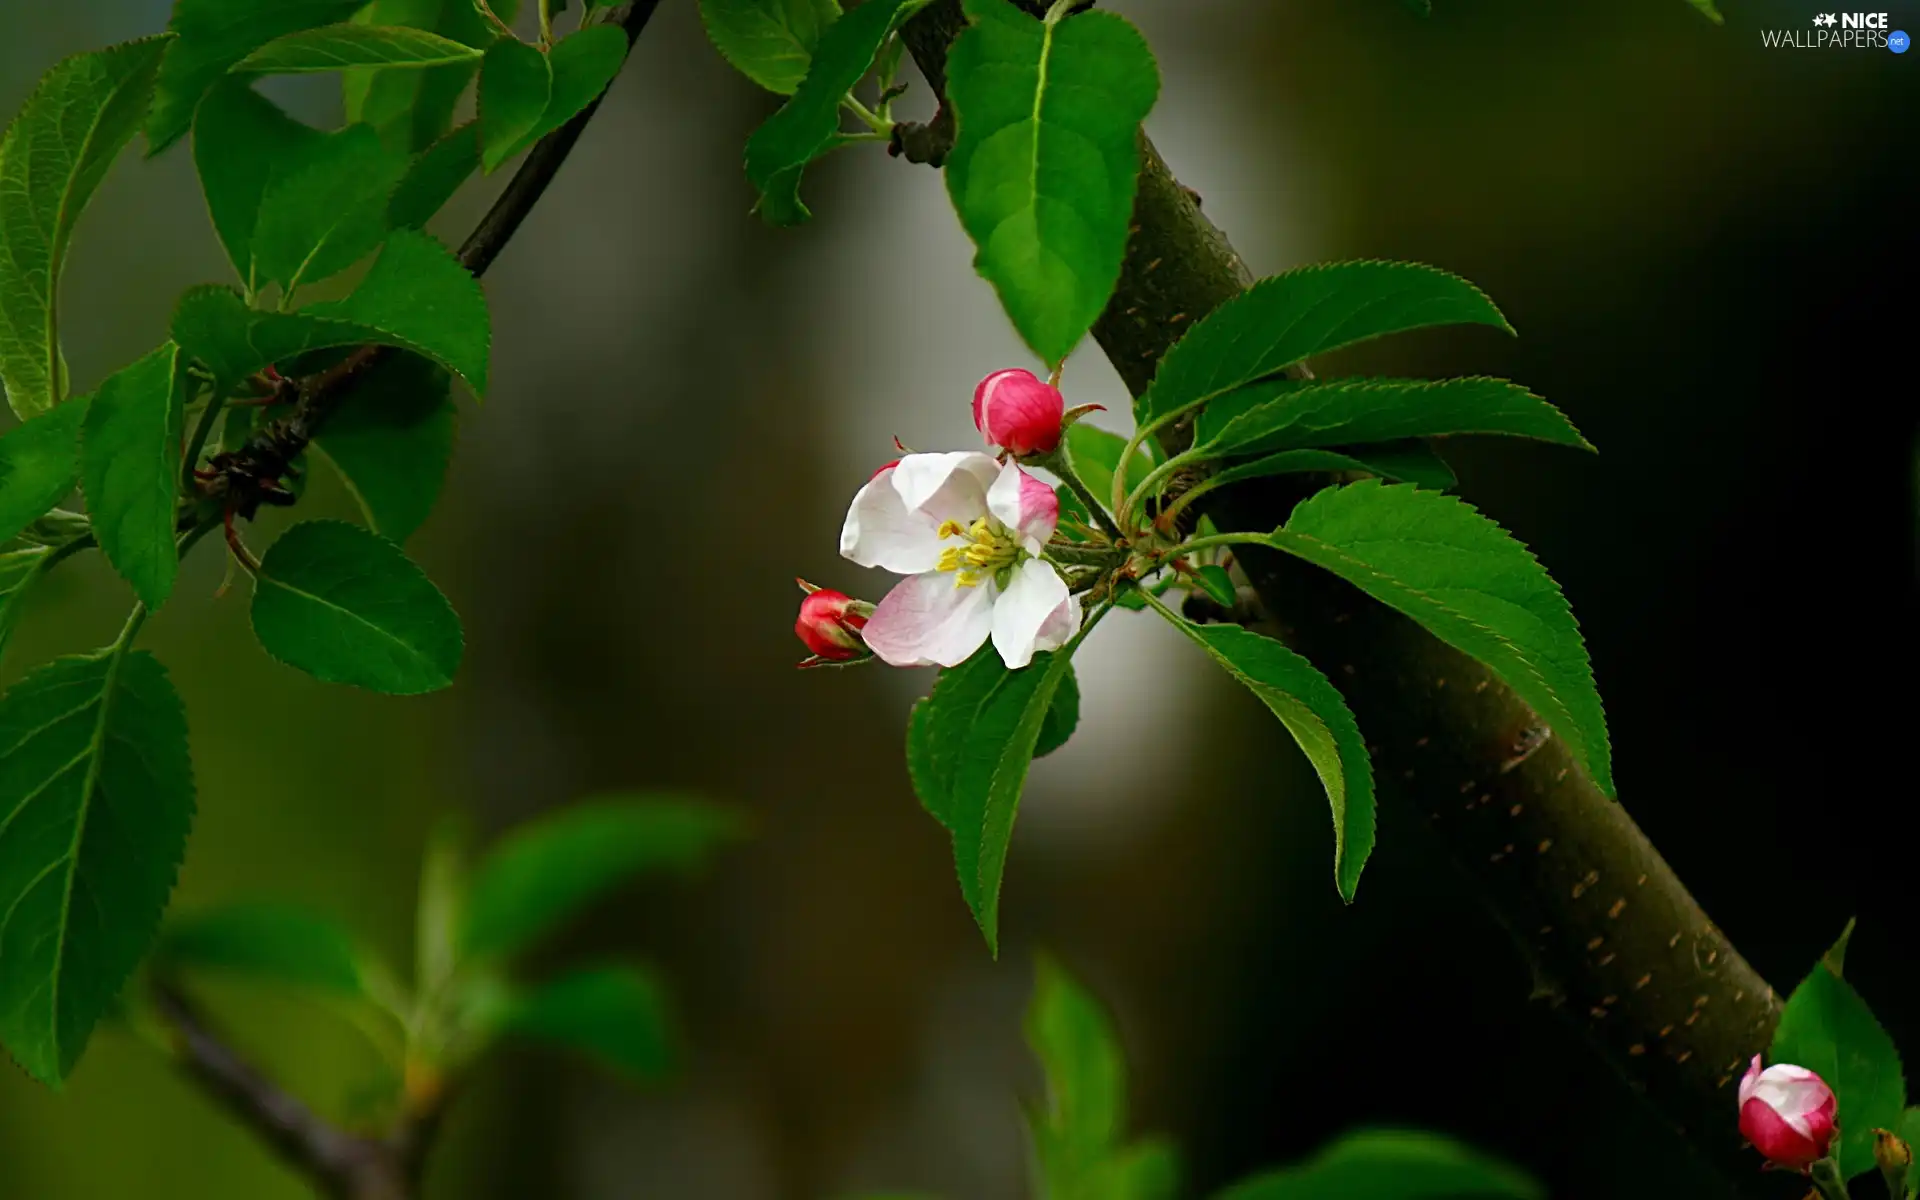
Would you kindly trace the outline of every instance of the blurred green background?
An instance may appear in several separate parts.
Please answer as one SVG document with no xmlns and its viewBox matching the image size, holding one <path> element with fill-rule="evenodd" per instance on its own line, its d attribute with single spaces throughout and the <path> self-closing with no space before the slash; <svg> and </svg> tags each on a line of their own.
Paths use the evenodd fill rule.
<svg viewBox="0 0 1920 1200">
<path fill-rule="evenodd" d="M 1028 361 L 977 278 L 936 174 L 866 149 L 809 175 L 815 222 L 794 233 L 760 227 L 738 167 L 742 139 L 773 106 L 705 47 L 692 0 L 668 0 L 569 166 L 490 276 L 497 378 L 485 408 L 469 403 L 445 502 L 410 548 L 456 603 L 469 633 L 463 676 L 451 691 L 408 701 L 324 686 L 264 658 L 248 631 L 244 585 L 218 600 L 219 556 L 199 554 L 147 635 L 188 701 L 201 806 L 175 905 L 272 895 L 334 912 L 407 963 L 417 859 L 434 816 L 459 809 L 494 829 L 593 790 L 687 788 L 752 810 L 760 833 L 704 880 L 636 888 L 566 938 L 554 959 L 607 949 L 655 961 L 673 983 L 685 1025 L 686 1069 L 671 1087 L 643 1094 L 545 1053 L 505 1053 L 458 1103 L 431 1180 L 437 1197 L 812 1199 L 860 1188 L 919 1188 L 959 1200 L 1022 1196 L 1025 1154 L 1016 1099 L 1037 1083 L 1017 1031 L 1035 946 L 1049 946 L 1113 1006 L 1134 1065 L 1137 1121 L 1185 1144 L 1193 1195 L 1361 1123 L 1416 1123 L 1463 1135 L 1526 1164 L 1569 1198 L 1707 1194 L 1682 1151 L 1552 1015 L 1529 1006 L 1521 964 L 1419 824 L 1391 804 L 1356 907 L 1334 897 L 1324 800 L 1266 715 L 1141 618 L 1107 624 L 1080 659 L 1086 716 L 1074 744 L 1036 769 L 1009 867 L 1003 961 L 990 962 L 957 894 L 944 837 L 912 800 L 899 752 L 906 707 L 924 673 L 793 672 L 793 574 L 877 598 L 882 585 L 834 556 L 843 504 L 898 437 L 920 449 L 973 444 L 966 400 L 981 374 Z M 1331 257 L 1413 257 L 1485 286 L 1523 335 L 1424 335 L 1352 356 L 1359 370 L 1510 374 L 1563 406 L 1604 453 L 1594 460 L 1540 447 L 1470 446 L 1456 455 L 1467 494 L 1534 546 L 1576 603 L 1608 702 L 1623 799 L 1763 974 L 1788 988 L 1853 912 L 1863 918 L 1848 969 L 1911 1055 L 1920 1055 L 1910 842 L 1876 836 L 1915 796 L 1907 763 L 1914 659 L 1914 153 L 1920 56 L 1762 50 L 1757 29 L 1806 25 L 1801 4 L 1730 0 L 1720 29 L 1677 0 L 1443 0 L 1426 22 L 1387 0 L 1111 0 L 1148 32 L 1167 80 L 1150 132 L 1258 272 Z M 299 1197 L 306 1191 L 130 1035 L 106 1030 L 63 1096 L 0 1068 L 0 1198 Z M 161 341 L 176 292 L 227 275 L 184 148 L 120 164 L 84 221 L 66 281 L 67 352 L 81 388 Z M 333 1114 L 379 1081 L 356 1036 L 311 1006 L 237 988 L 212 997 L 242 1046 Z M 161 0 L 7 6 L 0 108 L 10 112 L 57 57 L 163 27 Z M 81 558 L 38 590 L 4 673 L 112 638 L 129 598 L 96 560 Z M 1127 411 L 1114 376 L 1090 345 L 1068 368 L 1068 395 Z M 281 92 L 310 121 L 337 119 L 337 99 L 321 84 Z M 438 229 L 457 241 L 499 179 L 456 201 Z M 300 516 L 350 513 L 321 467 Z M 263 548 L 288 518 L 272 513 L 247 536 Z"/>
</svg>

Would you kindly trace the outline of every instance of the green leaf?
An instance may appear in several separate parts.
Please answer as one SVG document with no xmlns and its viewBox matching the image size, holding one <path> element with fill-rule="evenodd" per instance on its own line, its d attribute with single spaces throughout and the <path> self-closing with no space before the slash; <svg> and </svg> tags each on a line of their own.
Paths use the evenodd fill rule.
<svg viewBox="0 0 1920 1200">
<path fill-rule="evenodd" d="M 215 85 L 202 100 L 193 124 L 193 155 L 213 224 L 240 278 L 252 290 L 266 283 L 255 268 L 253 243 L 268 182 L 277 172 L 283 175 L 313 158 L 326 135 L 286 114 L 280 107 L 254 90 L 246 78 L 228 78 Z"/>
<path fill-rule="evenodd" d="M 1211 401 L 1249 383 L 1274 376 L 1309 357 L 1384 335 L 1430 326 L 1469 323 L 1513 331 L 1493 303 L 1471 283 L 1434 268 L 1410 263 L 1359 261 L 1301 268 L 1265 279 L 1224 304 L 1188 331 L 1161 361 L 1152 385 L 1136 404 L 1136 419 L 1145 424 Z"/>
<path fill-rule="evenodd" d="M 1724 23 L 1724 18 L 1718 10 L 1713 0 L 1687 0 L 1693 7 L 1717 25 Z"/>
<path fill-rule="evenodd" d="M 1121 1200 L 1175 1200 L 1180 1187 L 1180 1160 L 1176 1148 L 1165 1139 L 1151 1138 L 1134 1144 L 1108 1162 L 1102 1187 L 1094 1196 Z"/>
<path fill-rule="evenodd" d="M 1033 754 L 1036 759 L 1046 756 L 1065 745 L 1077 728 L 1080 714 L 1080 693 L 1075 673 L 1069 665 L 1050 703 L 1042 723 Z"/>
<path fill-rule="evenodd" d="M 89 656 L 58 659 L 27 674 L 0 701 L 0 927 L 0 1040 L 27 1073 L 52 1086 L 65 1081 L 92 1032 L 145 952 L 175 880 L 195 806 L 185 713 L 162 665 L 149 654 L 117 648 Z"/>
<path fill-rule="evenodd" d="M 932 694 L 916 706 L 909 727 L 909 769 L 923 804 L 952 834 L 956 870 L 963 895 L 993 953 L 997 955 L 999 899 L 1006 857 L 1024 784 L 1055 697 L 1070 672 L 1070 648 L 1036 655 L 1028 667 L 1009 672 L 989 644 L 959 667 L 944 671 Z"/>
<path fill-rule="evenodd" d="M 74 399 L 0 434 L 0 543 L 9 542 L 72 493 L 78 481 L 80 428 L 90 402 L 85 397 Z"/>
<path fill-rule="evenodd" d="M 200 98 L 225 75 L 232 66 L 258 48 L 283 35 L 348 20 L 367 0 L 205 0 L 177 0 L 169 29 L 178 35 L 160 70 L 158 90 L 146 124 L 151 155 L 161 152 L 189 130 Z"/>
<path fill-rule="evenodd" d="M 1041 1064 L 1046 1083 L 1046 1102 L 1032 1119 L 1049 1197 L 1079 1200 L 1087 1181 L 1095 1176 L 1124 1135 L 1126 1123 L 1126 1066 L 1113 1027 L 1098 1001 L 1048 956 L 1038 958 L 1035 991 L 1024 1020 L 1025 1038 Z"/>
<path fill-rule="evenodd" d="M 1221 486 L 1250 479 L 1281 474 L 1309 472 L 1362 472 L 1439 491 L 1450 489 L 1458 482 L 1450 468 L 1433 450 L 1417 440 L 1403 443 L 1380 443 L 1353 449 L 1352 453 L 1333 450 L 1292 450 L 1237 464 L 1210 477 L 1212 485 Z"/>
<path fill-rule="evenodd" d="M 368 977 L 377 969 L 351 933 L 332 920 L 294 906 L 267 902 L 229 903 L 167 922 L 155 951 L 156 962 L 166 969 L 211 970 L 276 983 L 351 996 L 368 995 Z"/>
<path fill-rule="evenodd" d="M 385 266 L 389 274 L 402 275 L 421 267 L 412 277 L 380 282 L 364 304 L 356 305 L 360 292 L 346 302 L 313 306 L 296 313 L 254 312 L 232 288 L 198 286 L 181 295 L 171 329 L 184 354 L 213 372 L 225 393 L 262 368 L 319 349 L 374 343 L 414 351 L 464 376 L 477 392 L 486 382 L 488 332 L 484 298 L 476 282 L 433 238 L 411 231 L 397 231 L 360 288 L 365 293 Z M 416 290 L 420 306 L 406 310 L 406 290 Z M 387 328 L 353 319 L 356 313 L 399 328 Z"/>
<path fill-rule="evenodd" d="M 1223 567 L 1213 564 L 1205 564 L 1195 570 L 1196 581 L 1206 595 L 1223 608 L 1232 608 L 1237 602 L 1237 590 L 1228 571 Z"/>
<path fill-rule="evenodd" d="M 1300 448 L 1319 448 L 1462 434 L 1489 434 L 1519 436 L 1592 451 L 1592 447 L 1559 410 L 1523 387 L 1500 379 L 1472 377 L 1442 380 L 1354 379 L 1323 381 L 1270 380 L 1241 388 L 1209 403 L 1196 422 L 1194 458 L 1260 454 Z"/>
<path fill-rule="evenodd" d="M 157 611 L 169 596 L 178 568 L 175 528 L 181 468 L 180 457 L 184 378 L 176 347 L 170 342 L 104 381 L 90 402 L 81 429 L 79 474 L 100 549 L 150 611 Z"/>
<path fill-rule="evenodd" d="M 1235 625 L 1198 625 L 1163 612 L 1224 669 L 1256 695 L 1289 731 L 1317 773 L 1331 805 L 1335 840 L 1335 878 L 1342 899 L 1352 902 L 1359 878 L 1375 841 L 1375 807 L 1370 758 L 1353 714 L 1335 686 L 1307 660 L 1279 642 Z"/>
<path fill-rule="evenodd" d="M 422 995 L 433 995 L 454 975 L 459 960 L 458 945 L 466 896 L 469 823 L 460 815 L 446 815 L 434 823 L 422 862 L 416 918 L 416 986 Z"/>
<path fill-rule="evenodd" d="M 351 125 L 319 140 L 303 153 L 285 158 L 272 175 L 262 197 L 254 239 L 254 262 L 258 283 L 277 282 L 288 292 L 341 272 L 374 250 L 387 234 L 387 203 L 405 168 L 399 157 L 385 147 L 370 125 Z"/>
<path fill-rule="evenodd" d="M 799 198 L 799 186 L 806 165 L 838 146 L 841 101 L 870 70 L 881 47 L 898 22 L 924 4 L 926 0 L 868 0 L 827 27 L 820 36 L 808 71 L 788 102 L 752 134 L 745 148 L 745 173 L 760 195 L 759 212 L 768 223 L 779 226 L 798 224 L 812 215 Z"/>
<path fill-rule="evenodd" d="M 838 0 L 700 0 L 700 12 L 710 40 L 726 60 L 755 83 L 777 94 L 792 95 L 805 77 L 823 31 L 841 16 Z"/>
<path fill-rule="evenodd" d="M 308 306 L 298 315 L 323 321 L 346 322 L 377 334 L 359 340 L 385 342 L 416 351 L 438 361 L 460 376 L 477 395 L 484 396 L 487 387 L 490 340 L 490 320 L 486 300 L 477 279 L 433 237 L 417 231 L 395 230 L 357 289 L 346 300 Z"/>
<path fill-rule="evenodd" d="M 984 645 L 963 663 L 939 671 L 929 695 L 914 702 L 909 715 L 906 756 L 911 784 L 923 807 L 950 832 L 954 831 L 948 819 L 948 805 L 957 757 L 964 748 L 972 718 L 989 694 L 1000 686 L 1008 672 L 992 647 Z"/>
<path fill-rule="evenodd" d="M 590 27 L 559 40 L 551 49 L 552 88 L 547 107 L 527 139 L 535 140 L 558 129 L 598 99 L 618 74 L 628 52 L 629 43 L 625 34 L 617 25 L 605 24 Z"/>
<path fill-rule="evenodd" d="M 374 26 L 349 21 L 283 35 L 252 52 L 231 69 L 236 74 L 264 74 L 330 72 L 356 67 L 406 68 L 414 69 L 479 61 L 480 50 L 422 29 Z"/>
<path fill-rule="evenodd" d="M 719 846 L 738 837 L 743 831 L 739 816 L 727 809 L 691 800 L 666 797 L 613 797 L 577 804 L 516 829 L 495 846 L 474 871 L 460 944 L 464 955 L 504 956 L 527 948 L 621 883 L 640 874 L 664 870 L 687 872 L 703 866 Z"/>
<path fill-rule="evenodd" d="M 4 661 L 4 654 L 19 616 L 24 598 L 45 571 L 52 552 L 51 547 L 33 546 L 0 553 L 0 661 Z"/>
<path fill-rule="evenodd" d="M 325 682 L 348 684 L 395 695 L 419 694 L 450 686 L 462 659 L 463 637 L 458 618 L 443 595 L 394 543 L 343 521 L 309 521 L 294 525 L 273 544 L 260 564 L 252 607 L 252 622 L 259 641 L 271 656 Z"/>
<path fill-rule="evenodd" d="M 380 132 L 383 141 L 401 151 L 422 152 L 448 134 L 459 100 L 480 69 L 477 58 L 473 61 L 421 70 L 355 68 L 343 76 L 347 123 L 368 122 Z M 368 25 L 402 25 L 431 31 L 482 52 L 498 38 L 498 31 L 481 15 L 472 0 L 376 0 L 355 18 Z M 492 5 L 503 20 L 512 20 L 505 5 Z"/>
<path fill-rule="evenodd" d="M 1324 1200 L 1329 1197 L 1364 1197 L 1368 1200 L 1547 1200 L 1546 1190 L 1520 1170 L 1444 1136 L 1425 1132 L 1376 1130 L 1352 1133 L 1342 1137 L 1304 1164 L 1261 1174 L 1226 1189 L 1215 1200 Z"/>
<path fill-rule="evenodd" d="M 44 76 L 0 139 L 0 302 L 0 378 L 13 411 L 24 421 L 63 400 L 67 382 L 59 335 L 59 287 L 74 226 L 117 155 L 139 129 L 169 39 L 159 36 L 65 59 Z"/>
<path fill-rule="evenodd" d="M 1522 543 L 1458 498 L 1408 486 L 1366 481 L 1323 490 L 1297 506 L 1284 527 L 1262 541 L 1339 575 L 1380 601 L 1413 618 L 1435 636 L 1489 666 L 1567 744 L 1605 795 L 1615 796 L 1604 712 L 1578 626 L 1561 590 Z"/>
<path fill-rule="evenodd" d="M 1417 15 L 1427 17 L 1431 17 L 1431 0 L 1402 0 L 1406 7 Z"/>
<path fill-rule="evenodd" d="M 439 495 L 453 451 L 457 413 L 450 396 L 450 378 L 440 366 L 417 356 L 402 354 L 383 359 L 365 374 L 314 442 L 340 473 L 375 532 L 397 543 L 404 542 L 427 519 Z"/>
<path fill-rule="evenodd" d="M 548 58 L 536 48 L 512 38 L 502 38 L 487 50 L 480 73 L 478 109 L 483 169 L 490 174 L 526 143 L 544 114 L 552 94 L 553 74 Z"/>
<path fill-rule="evenodd" d="M 1065 438 L 1072 467 L 1095 497 L 1103 500 L 1111 495 L 1113 479 L 1127 441 L 1124 437 L 1079 421 L 1068 428 Z M 1127 476 L 1128 491 L 1151 471 L 1153 462 L 1143 447 L 1137 448 Z"/>
<path fill-rule="evenodd" d="M 477 125 L 470 122 L 453 130 L 416 157 L 394 191 L 388 207 L 387 224 L 392 229 L 421 229 L 480 167 L 480 149 Z"/>
<path fill-rule="evenodd" d="M 511 997 L 501 1026 L 506 1032 L 574 1050 L 636 1081 L 652 1081 L 664 1077 L 672 1067 L 671 1022 L 664 989 L 651 973 L 627 964 L 585 968 Z"/>
<path fill-rule="evenodd" d="M 1840 1133 L 1835 1155 L 1846 1178 L 1876 1169 L 1872 1152 L 1874 1128 L 1895 1129 L 1903 1119 L 1906 1094 L 1900 1058 L 1894 1042 L 1856 991 L 1837 973 L 1837 956 L 1844 956 L 1845 936 L 1795 989 L 1783 1009 L 1768 1055 L 1772 1062 L 1798 1065 L 1818 1074 L 1835 1092 Z"/>
<path fill-rule="evenodd" d="M 945 165 L 948 189 L 960 220 L 977 247 L 975 267 L 995 288 L 1011 320 L 1028 345 L 1049 365 L 1064 361 L 1103 310 L 1117 282 L 1125 249 L 1140 164 L 1139 127 L 1158 97 L 1159 75 L 1152 55 L 1140 33 L 1120 16 L 1095 10 L 1056 21 L 1038 21 L 1005 0 L 963 0 L 971 26 L 956 39 L 949 56 L 947 97 L 958 119 L 958 137 Z"/>
</svg>

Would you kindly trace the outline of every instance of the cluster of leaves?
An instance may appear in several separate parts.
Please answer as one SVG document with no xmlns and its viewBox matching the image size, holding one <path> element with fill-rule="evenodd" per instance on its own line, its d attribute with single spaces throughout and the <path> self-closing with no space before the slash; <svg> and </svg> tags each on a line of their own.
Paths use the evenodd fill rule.
<svg viewBox="0 0 1920 1200">
<path fill-rule="evenodd" d="M 1472 507 L 1445 493 L 1455 479 L 1427 439 L 1467 434 L 1508 435 L 1591 450 L 1563 414 L 1521 386 L 1498 379 L 1309 379 L 1306 359 L 1387 335 L 1439 325 L 1479 325 L 1512 332 L 1501 312 L 1472 284 L 1434 268 L 1395 262 L 1350 262 L 1296 270 L 1264 280 L 1199 321 L 1174 345 L 1136 405 L 1132 440 L 1074 425 L 1065 456 L 1044 463 L 1082 486 L 1063 490 L 1062 562 L 1098 564 L 1104 547 L 1111 576 L 1089 596 L 1159 612 L 1271 710 L 1312 761 L 1333 808 L 1337 888 L 1350 900 L 1374 839 L 1373 782 L 1364 738 L 1339 691 L 1313 664 L 1275 640 L 1237 625 L 1196 623 L 1160 601 L 1171 587 L 1200 593 L 1230 611 L 1239 600 L 1230 547 L 1249 545 L 1293 555 L 1340 576 L 1490 667 L 1574 752 L 1603 791 L 1613 794 L 1604 716 L 1579 630 L 1562 593 L 1525 547 Z M 1041 361 L 1057 370 L 1109 303 L 1125 256 L 1140 158 L 1140 126 L 1158 96 L 1158 70 L 1143 38 L 1124 18 L 1057 0 L 1038 18 L 1007 0 L 961 0 L 969 24 L 948 55 L 946 100 L 958 129 L 943 169 L 954 208 L 1013 325 Z M 1008 845 L 1030 759 L 1058 744 L 1047 727 L 1072 728 L 1056 699 L 1070 694 L 1075 642 L 1019 671 L 1007 671 L 990 648 L 943 674 L 910 722 L 907 759 L 920 800 L 952 834 L 961 890 L 990 945 L 997 946 L 999 896 Z M 868 112 L 851 90 L 879 60 L 885 96 L 890 29 L 913 5 L 877 1 L 819 29 L 825 10 L 780 0 L 708 2 L 709 26 L 720 49 L 757 80 L 799 81 L 791 101 L 753 136 L 746 159 L 769 220 L 805 215 L 793 198 L 803 163 L 837 145 L 840 108 Z M 1315 493 L 1278 530 L 1224 534 L 1202 519 L 1198 537 L 1184 539 L 1180 515 L 1216 487 L 1287 473 L 1331 473 L 1353 481 Z M 788 36 L 743 37 L 747 13 Z M 1165 457 L 1154 439 L 1186 448 Z"/>
<path fill-rule="evenodd" d="M 625 881 L 662 872 L 692 873 L 743 831 L 738 817 L 728 810 L 677 797 L 605 797 L 569 807 L 514 830 L 470 864 L 459 824 L 448 823 L 430 844 L 421 875 L 413 977 L 410 984 L 351 932 L 322 915 L 276 902 L 234 903 L 170 919 L 151 957 L 149 969 L 168 982 L 213 975 L 294 989 L 338 1007 L 387 1059 L 390 1082 L 406 1081 L 412 1102 L 435 1102 L 451 1079 L 504 1037 L 524 1038 L 578 1052 L 633 1080 L 656 1081 L 672 1066 L 672 1025 L 664 989 L 653 972 L 634 963 L 610 962 L 573 968 L 544 981 L 522 983 L 508 968 Z"/>
<path fill-rule="evenodd" d="M 463 631 L 450 604 L 398 546 L 433 509 L 454 443 L 453 378 L 485 394 L 491 333 L 486 298 L 465 265 L 421 228 L 477 170 L 492 170 L 594 102 L 623 63 L 628 37 L 585 3 L 578 32 L 555 38 L 546 4 L 538 44 L 520 41 L 506 24 L 517 4 L 458 0 L 179 0 L 167 34 L 69 58 L 48 72 L 0 140 L 0 378 L 18 424 L 0 435 L 0 651 L 35 583 L 67 557 L 97 547 L 137 598 L 121 635 L 104 649 L 34 668 L 0 700 L 0 1042 L 35 1077 L 56 1085 L 72 1070 L 92 1029 L 150 943 L 183 853 L 195 800 L 184 711 L 162 665 L 133 646 L 145 618 L 169 600 L 184 552 L 224 522 L 235 557 L 253 576 L 252 625 L 268 654 L 319 679 L 404 695 L 447 687 L 462 661 Z M 115 158 L 142 128 L 155 155 L 189 135 L 210 217 L 240 284 L 192 287 L 178 299 L 167 343 L 76 395 L 61 350 L 60 278 L 78 220 Z M 294 502 L 309 442 L 335 468 L 364 511 L 367 526 L 317 520 L 293 526 L 256 562 L 233 528 L 260 505 Z M 296 120 L 254 87 L 265 75 L 329 73 L 341 80 L 347 124 L 327 131 Z M 360 368 L 345 402 L 324 422 L 279 414 L 352 355 Z M 354 284 L 315 301 L 308 290 L 369 261 Z M 474 90 L 479 117 L 454 128 L 456 108 Z M 85 513 L 61 508 L 78 486 Z"/>
<path fill-rule="evenodd" d="M 1036 986 L 1024 1020 L 1027 1042 L 1044 1070 L 1045 1100 L 1028 1108 L 1027 1122 L 1033 1148 L 1033 1195 L 1040 1200 L 1171 1200 L 1181 1192 L 1181 1167 L 1175 1147 L 1163 1137 L 1128 1140 L 1126 1063 L 1111 1020 L 1095 997 L 1049 957 L 1038 962 Z M 1518 1169 L 1441 1135 L 1416 1131 L 1368 1130 L 1345 1135 L 1302 1164 L 1259 1172 L 1214 1193 L 1214 1200 L 1324 1200 L 1331 1197 L 1406 1200 L 1544 1200 L 1545 1190 Z"/>
<path fill-rule="evenodd" d="M 1913 1146 L 1920 1146 L 1920 1098 L 1909 1098 L 1897 1046 L 1866 1003 L 1843 975 L 1852 923 L 1789 997 L 1769 1050 L 1770 1060 L 1804 1067 L 1818 1074 L 1835 1093 L 1838 1140 L 1831 1153 L 1844 1179 L 1874 1171 L 1875 1130 L 1889 1130 Z M 1906 1200 L 1909 1194 L 1920 1195 L 1920 1160 L 1909 1165 L 1902 1192 L 1897 1190 L 1891 1200 Z"/>
</svg>

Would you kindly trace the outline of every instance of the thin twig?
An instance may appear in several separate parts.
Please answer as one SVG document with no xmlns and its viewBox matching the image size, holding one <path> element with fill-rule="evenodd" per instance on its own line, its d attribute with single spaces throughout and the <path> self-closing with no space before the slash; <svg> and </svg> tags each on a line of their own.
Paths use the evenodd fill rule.
<svg viewBox="0 0 1920 1200">
<path fill-rule="evenodd" d="M 322 1118 L 300 1100 L 281 1089 L 216 1035 L 186 996 L 171 984 L 156 983 L 152 989 L 155 1008 L 171 1028 L 178 1065 L 233 1117 L 256 1134 L 277 1156 L 340 1200 L 404 1200 L 412 1193 L 402 1158 L 394 1144 L 348 1133 Z"/>
<path fill-rule="evenodd" d="M 154 983 L 154 1006 L 174 1031 L 174 1045 L 181 1068 L 238 1121 L 258 1135 L 279 1156 L 338 1200 L 406 1200 L 418 1194 L 427 1156 L 445 1106 L 446 1093 L 437 1090 L 429 1103 L 411 1102 L 388 1138 L 367 1137 L 343 1131 L 269 1080 L 210 1030 L 184 994 L 168 983 Z M 361 346 L 332 368 L 296 382 L 297 398 L 292 414 L 268 425 L 238 453 L 239 469 L 229 467 L 221 481 L 231 487 L 235 480 L 278 481 L 368 370 L 385 357 L 387 347 Z M 552 182 L 601 103 L 598 98 L 560 128 L 537 142 L 498 198 L 460 248 L 459 259 L 476 277 L 485 274 Z M 609 18 L 627 34 L 629 52 L 658 8 L 659 0 L 633 0 Z M 222 517 L 201 510 L 182 515 L 182 554 Z M 249 517 L 258 496 L 219 497 Z M 89 537 L 70 542 L 55 552 L 60 557 L 93 540 Z"/>
</svg>

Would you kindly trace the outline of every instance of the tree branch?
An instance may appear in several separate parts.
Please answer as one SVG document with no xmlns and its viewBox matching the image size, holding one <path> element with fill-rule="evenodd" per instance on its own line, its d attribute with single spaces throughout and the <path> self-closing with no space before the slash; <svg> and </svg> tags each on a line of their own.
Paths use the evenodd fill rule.
<svg viewBox="0 0 1920 1200">
<path fill-rule="evenodd" d="M 1571 1018 L 1659 1113 L 1732 1177 L 1751 1177 L 1758 1166 L 1737 1135 L 1733 1085 L 1749 1056 L 1765 1050 L 1779 1015 L 1780 999 L 1725 939 L 1622 807 L 1604 797 L 1538 717 L 1487 670 L 1344 582 L 1285 555 L 1249 550 L 1241 559 L 1268 612 L 1277 615 L 1284 634 L 1338 683 L 1370 742 L 1380 792 L 1423 814 L 1480 890 L 1534 969 L 1537 996 Z M 1195 322 L 1249 285 L 1245 264 L 1145 138 L 1132 233 L 1117 290 L 1092 332 L 1132 393 L 1144 393 L 1164 352 Z M 1224 489 L 1204 507 L 1224 530 L 1272 530 L 1312 488 L 1280 481 L 1261 481 Z M 943 89 L 946 47 L 965 23 L 956 0 L 938 0 L 906 26 L 907 44 L 933 87 Z"/>
<path fill-rule="evenodd" d="M 175 1055 L 181 1069 L 241 1124 L 257 1135 L 277 1156 L 339 1200 L 406 1200 L 414 1194 L 410 1166 L 397 1143 L 350 1134 L 335 1127 L 298 1100 L 275 1085 L 211 1031 L 184 994 L 168 983 L 155 983 L 152 989 L 155 1008 L 173 1030 Z"/>
</svg>

